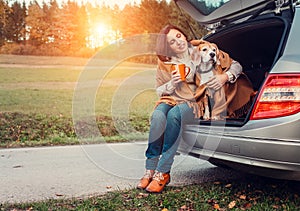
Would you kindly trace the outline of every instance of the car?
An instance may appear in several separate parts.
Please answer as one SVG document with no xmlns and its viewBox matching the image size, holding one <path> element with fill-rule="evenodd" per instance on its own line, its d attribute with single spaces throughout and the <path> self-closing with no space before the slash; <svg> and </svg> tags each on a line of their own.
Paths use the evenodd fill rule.
<svg viewBox="0 0 300 211">
<path fill-rule="evenodd" d="M 201 25 L 211 30 L 203 39 L 217 44 L 219 48 L 227 53 L 241 64 L 244 72 L 252 82 L 253 88 L 257 91 L 250 109 L 243 118 L 230 118 L 220 121 L 213 120 L 209 121 L 202 120 L 195 124 L 186 125 L 183 130 L 183 137 L 177 152 L 207 160 L 217 166 L 227 167 L 252 174 L 281 179 L 300 181 L 300 52 L 300 8 L 297 1 L 289 0 L 221 0 L 217 1 L 199 0 L 175 0 L 175 3 Z"/>
</svg>

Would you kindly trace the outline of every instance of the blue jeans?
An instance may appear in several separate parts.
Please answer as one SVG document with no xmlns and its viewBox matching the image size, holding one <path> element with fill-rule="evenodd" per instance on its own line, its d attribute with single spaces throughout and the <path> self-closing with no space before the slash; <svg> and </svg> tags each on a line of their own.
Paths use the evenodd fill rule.
<svg viewBox="0 0 300 211">
<path fill-rule="evenodd" d="M 162 103 L 157 106 L 152 115 L 151 120 L 149 137 L 148 142 L 148 147 L 146 151 L 146 166 L 145 166 L 147 170 L 156 170 L 159 172 L 165 173 L 170 172 L 179 143 L 181 138 L 182 126 L 187 123 L 195 121 L 193 109 L 189 107 L 186 103 L 175 105 L 177 106 L 172 106 Z"/>
</svg>

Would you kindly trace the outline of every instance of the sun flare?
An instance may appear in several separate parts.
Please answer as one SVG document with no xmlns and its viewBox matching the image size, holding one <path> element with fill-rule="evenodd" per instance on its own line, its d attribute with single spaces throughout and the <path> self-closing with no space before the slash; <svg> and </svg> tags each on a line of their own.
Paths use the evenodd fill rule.
<svg viewBox="0 0 300 211">
<path fill-rule="evenodd" d="M 99 23 L 100 24 L 96 24 L 95 27 L 94 31 L 99 34 L 104 34 L 108 31 L 109 31 L 107 26 L 103 24 Z"/>
<path fill-rule="evenodd" d="M 95 23 L 90 29 L 89 43 L 88 46 L 94 48 L 96 48 L 104 46 L 110 44 L 121 37 L 120 32 L 118 31 L 114 31 L 111 26 L 103 23 Z"/>
</svg>

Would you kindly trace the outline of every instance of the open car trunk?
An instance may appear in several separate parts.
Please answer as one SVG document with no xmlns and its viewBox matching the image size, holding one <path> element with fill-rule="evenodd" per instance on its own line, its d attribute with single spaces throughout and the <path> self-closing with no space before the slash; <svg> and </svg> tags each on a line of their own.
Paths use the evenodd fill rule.
<svg viewBox="0 0 300 211">
<path fill-rule="evenodd" d="M 220 49 L 228 53 L 231 57 L 242 65 L 244 73 L 248 76 L 252 83 L 255 91 L 259 91 L 268 73 L 271 71 L 272 67 L 278 59 L 282 53 L 285 42 L 286 33 L 289 29 L 289 21 L 285 18 L 273 16 L 274 17 L 256 19 L 232 26 L 222 30 L 215 34 L 211 34 L 204 39 L 217 44 Z M 232 124 L 244 124 L 251 112 L 251 108 L 246 116 L 240 119 L 226 119 L 227 123 Z"/>
</svg>

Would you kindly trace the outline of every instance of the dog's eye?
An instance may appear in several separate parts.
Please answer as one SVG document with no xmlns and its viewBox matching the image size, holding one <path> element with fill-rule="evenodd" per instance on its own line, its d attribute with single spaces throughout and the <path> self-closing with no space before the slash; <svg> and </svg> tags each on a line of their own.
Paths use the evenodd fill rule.
<svg viewBox="0 0 300 211">
<path fill-rule="evenodd" d="M 203 52 L 207 51 L 207 48 L 203 48 L 202 51 L 205 51 Z"/>
<path fill-rule="evenodd" d="M 216 49 L 213 49 L 214 52 L 216 52 Z"/>
</svg>

